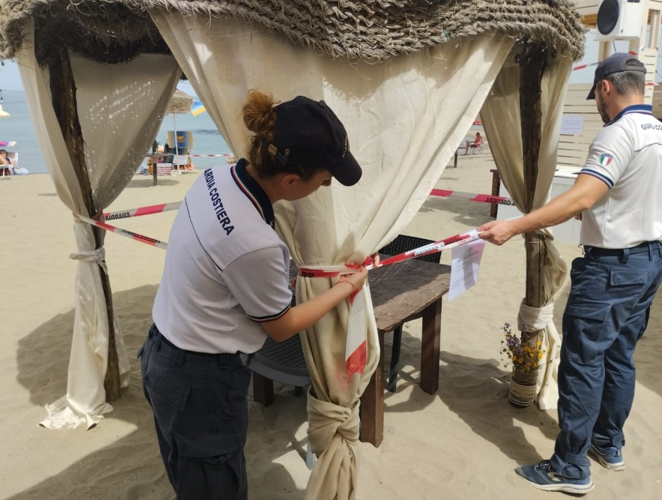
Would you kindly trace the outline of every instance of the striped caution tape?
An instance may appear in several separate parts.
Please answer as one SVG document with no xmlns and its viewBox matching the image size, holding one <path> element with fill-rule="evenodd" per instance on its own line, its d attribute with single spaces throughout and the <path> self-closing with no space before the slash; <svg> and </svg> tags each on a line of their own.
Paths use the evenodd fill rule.
<svg viewBox="0 0 662 500">
<path fill-rule="evenodd" d="M 79 215 L 74 215 L 77 219 L 88 224 L 92 225 L 134 240 L 143 243 L 163 249 L 167 249 L 167 243 L 145 236 L 126 230 L 110 225 L 104 222 L 98 221 Z"/>
<path fill-rule="evenodd" d="M 475 194 L 463 192 L 438 189 L 433 189 L 430 194 L 430 195 L 438 197 L 455 197 L 469 199 L 470 201 L 503 205 L 514 205 L 514 202 L 510 199 L 505 197 L 482 194 Z"/>
<path fill-rule="evenodd" d="M 181 206 L 182 202 L 174 202 L 170 203 L 154 205 L 132 209 L 105 213 L 104 216 L 105 220 L 113 220 L 136 217 L 141 216 L 155 214 L 169 211 L 176 210 Z"/>
<path fill-rule="evenodd" d="M 575 71 L 583 69 L 590 67 L 593 67 L 599 65 L 601 61 L 597 62 L 591 63 L 580 65 L 579 65 L 573 68 L 572 71 Z M 629 54 L 635 57 L 639 55 L 635 52 L 633 51 L 628 51 L 628 55 Z"/>
<path fill-rule="evenodd" d="M 472 229 L 471 231 L 446 238 L 388 258 L 380 262 L 379 267 L 383 267 L 415 258 L 425 256 L 445 250 L 449 250 L 476 240 L 480 238 L 477 229 Z M 351 266 L 307 266 L 299 268 L 299 276 L 310 278 L 332 277 L 340 275 L 351 274 L 357 272 L 357 266 Z M 372 264 L 368 264 L 364 267 L 369 270 L 375 268 Z"/>
</svg>

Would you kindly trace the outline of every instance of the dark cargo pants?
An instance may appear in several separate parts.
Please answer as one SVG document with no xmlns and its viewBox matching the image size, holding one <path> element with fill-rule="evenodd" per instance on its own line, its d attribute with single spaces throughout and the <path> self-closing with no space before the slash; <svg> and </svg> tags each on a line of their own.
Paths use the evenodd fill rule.
<svg viewBox="0 0 662 500">
<path fill-rule="evenodd" d="M 250 380 L 250 372 L 243 364 L 239 354 L 215 354 L 195 353 L 177 348 L 161 335 L 156 326 L 152 326 L 145 344 L 139 352 L 145 397 L 152 407 L 160 450 L 167 473 L 179 500 L 247 500 L 246 464 L 243 451 L 248 427 L 247 393 Z"/>
</svg>

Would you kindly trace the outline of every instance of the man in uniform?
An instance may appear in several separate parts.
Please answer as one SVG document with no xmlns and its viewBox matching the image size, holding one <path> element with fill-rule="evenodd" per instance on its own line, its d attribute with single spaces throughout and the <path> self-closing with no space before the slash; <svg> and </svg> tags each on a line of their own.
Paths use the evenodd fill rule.
<svg viewBox="0 0 662 500">
<path fill-rule="evenodd" d="M 558 410 L 560 431 L 552 458 L 533 465 L 520 466 L 515 471 L 534 487 L 543 490 L 583 494 L 593 489 L 587 455 L 589 450 L 603 467 L 618 471 L 626 466 L 621 450 L 625 442 L 623 426 L 632 406 L 635 385 L 634 348 L 646 329 L 650 306 L 662 278 L 662 124 L 652 114 L 652 106 L 644 105 L 645 65 L 627 53 L 616 53 L 604 60 L 596 69 L 593 88 L 587 99 L 594 99 L 605 126 L 590 146 L 588 158 L 573 187 L 544 206 L 518 219 L 491 222 L 479 227 L 481 238 L 500 245 L 515 235 L 559 224 L 574 216 L 582 219 L 580 242 L 584 249 L 584 256 L 573 261 L 571 272 L 572 285 L 563 318 L 563 340 L 559 373 L 559 399 Z"/>
</svg>

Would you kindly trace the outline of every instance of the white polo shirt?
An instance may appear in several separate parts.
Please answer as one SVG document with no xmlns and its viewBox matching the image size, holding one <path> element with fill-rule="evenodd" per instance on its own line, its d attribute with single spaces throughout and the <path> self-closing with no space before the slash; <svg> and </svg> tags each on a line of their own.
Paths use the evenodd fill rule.
<svg viewBox="0 0 662 500">
<path fill-rule="evenodd" d="M 245 160 L 240 160 L 234 168 L 218 167 L 206 170 L 189 190 L 173 224 L 169 240 L 164 271 L 153 309 L 153 319 L 160 332 L 171 342 L 182 349 L 208 353 L 252 353 L 261 348 L 267 335 L 260 323 L 278 318 L 288 311 L 292 296 L 288 286 L 290 256 L 288 249 L 273 230 L 274 218 L 272 206 L 267 196 L 254 179 L 247 174 Z"/>
<path fill-rule="evenodd" d="M 580 173 L 593 176 L 603 181 L 611 189 L 593 207 L 582 214 L 580 244 L 604 248 L 619 249 L 632 247 L 646 241 L 662 240 L 662 123 L 652 115 L 652 107 L 648 105 L 634 105 L 625 109 L 603 128 L 591 145 L 586 163 Z"/>
</svg>

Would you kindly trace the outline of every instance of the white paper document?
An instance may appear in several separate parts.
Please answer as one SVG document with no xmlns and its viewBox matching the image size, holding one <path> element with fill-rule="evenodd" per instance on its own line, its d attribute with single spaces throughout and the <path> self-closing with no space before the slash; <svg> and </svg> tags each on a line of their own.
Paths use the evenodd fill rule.
<svg viewBox="0 0 662 500">
<path fill-rule="evenodd" d="M 580 115 L 563 115 L 562 118 L 561 130 L 560 133 L 567 135 L 579 135 L 583 134 L 584 124 L 584 117 Z"/>
<path fill-rule="evenodd" d="M 450 285 L 448 300 L 449 303 L 478 282 L 480 264 L 485 244 L 485 240 L 477 240 L 472 243 L 460 246 L 452 250 L 452 255 Z"/>
</svg>

